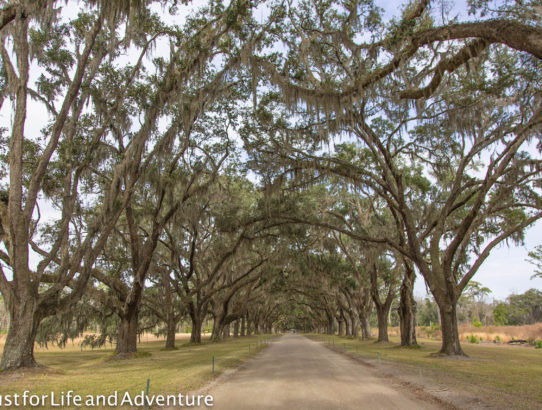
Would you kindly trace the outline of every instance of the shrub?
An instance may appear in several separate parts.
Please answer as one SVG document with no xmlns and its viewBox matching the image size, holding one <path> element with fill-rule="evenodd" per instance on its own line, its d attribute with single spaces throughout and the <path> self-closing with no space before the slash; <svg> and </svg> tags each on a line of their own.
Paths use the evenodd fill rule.
<svg viewBox="0 0 542 410">
<path fill-rule="evenodd" d="M 471 335 L 466 337 L 466 340 L 471 343 L 479 344 L 480 341 L 479 340 L 475 335 Z"/>
<path fill-rule="evenodd" d="M 475 317 L 473 321 L 473 326 L 474 326 L 478 328 L 482 328 L 483 325 L 482 324 L 479 320 L 479 319 Z"/>
<path fill-rule="evenodd" d="M 538 349 L 542 349 L 542 340 L 540 340 L 535 343 L 535 348 Z"/>
</svg>

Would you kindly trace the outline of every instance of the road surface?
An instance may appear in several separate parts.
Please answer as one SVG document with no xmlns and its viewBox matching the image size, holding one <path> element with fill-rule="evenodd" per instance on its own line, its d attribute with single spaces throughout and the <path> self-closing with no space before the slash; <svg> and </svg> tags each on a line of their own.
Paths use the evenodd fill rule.
<svg viewBox="0 0 542 410">
<path fill-rule="evenodd" d="M 403 391 L 397 390 L 387 384 L 386 380 L 375 375 L 375 370 L 362 365 L 345 356 L 330 350 L 318 343 L 299 335 L 291 334 L 279 338 L 225 381 L 214 386 L 206 393 L 214 396 L 214 410 L 256 410 L 293 409 L 297 410 L 344 409 L 399 409 L 403 410 L 436 409 L 436 405 L 424 401 Z"/>
</svg>

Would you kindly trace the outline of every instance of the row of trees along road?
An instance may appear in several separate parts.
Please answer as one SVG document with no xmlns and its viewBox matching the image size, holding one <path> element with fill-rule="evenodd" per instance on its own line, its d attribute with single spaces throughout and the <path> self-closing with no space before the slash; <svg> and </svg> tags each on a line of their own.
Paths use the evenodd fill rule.
<svg viewBox="0 0 542 410">
<path fill-rule="evenodd" d="M 308 326 L 323 318 L 329 332 L 332 316 L 346 332 L 367 334 L 368 306 L 373 302 L 381 320 L 388 314 L 392 299 L 399 293 L 403 345 L 415 344 L 413 285 L 416 271 L 421 274 L 439 306 L 443 334 L 442 355 L 463 355 L 457 332 L 457 300 L 493 248 L 506 241 L 522 242 L 524 230 L 541 217 L 539 140 L 542 43 L 539 5 L 504 1 L 496 10 L 486 2 L 469 2 L 469 15 L 453 19 L 447 5 L 423 0 L 406 3 L 398 16 L 390 18 L 370 1 L 318 2 L 210 2 L 188 13 L 186 4 L 164 1 L 82 1 L 78 16 L 63 2 L 16 0 L 0 5 L 1 54 L 0 109 L 11 121 L 2 130 L 2 172 L 0 289 L 11 321 L 0 365 L 1 370 L 36 365 L 32 348 L 40 328 L 77 321 L 77 326 L 59 326 L 73 332 L 85 327 L 84 315 L 98 314 L 106 332 L 115 336 L 119 356 L 135 353 L 138 330 L 165 322 L 171 348 L 176 323 L 188 316 L 192 322 L 192 342 L 199 342 L 202 322 L 209 316 L 214 319 L 213 338 L 221 339 L 231 324 L 259 331 L 298 320 Z M 384 321 L 380 320 L 379 341 L 388 338 Z M 39 125 L 35 112 L 45 113 Z"/>
</svg>

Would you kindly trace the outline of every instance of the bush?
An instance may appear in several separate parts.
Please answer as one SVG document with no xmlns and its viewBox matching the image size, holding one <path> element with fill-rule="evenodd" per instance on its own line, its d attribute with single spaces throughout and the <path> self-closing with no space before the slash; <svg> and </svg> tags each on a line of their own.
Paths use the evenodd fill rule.
<svg viewBox="0 0 542 410">
<path fill-rule="evenodd" d="M 479 340 L 475 335 L 471 335 L 466 337 L 466 340 L 471 343 L 479 344 L 480 341 Z"/>
<path fill-rule="evenodd" d="M 538 349 L 542 349 L 542 340 L 540 340 L 535 343 L 535 348 Z"/>
<path fill-rule="evenodd" d="M 482 324 L 479 320 L 479 319 L 475 317 L 473 320 L 473 326 L 474 326 L 478 328 L 482 328 L 483 325 Z"/>
</svg>

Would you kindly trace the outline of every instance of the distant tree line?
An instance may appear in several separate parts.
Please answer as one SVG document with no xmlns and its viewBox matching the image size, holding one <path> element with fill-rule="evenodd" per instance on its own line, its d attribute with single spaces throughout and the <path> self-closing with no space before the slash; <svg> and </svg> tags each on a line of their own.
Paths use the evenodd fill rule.
<svg viewBox="0 0 542 410">
<path fill-rule="evenodd" d="M 542 291 L 535 289 L 531 289 L 522 294 L 511 295 L 503 302 L 497 304 L 493 311 L 494 322 L 499 325 L 527 325 L 542 322 Z"/>
</svg>

